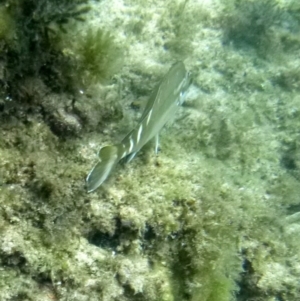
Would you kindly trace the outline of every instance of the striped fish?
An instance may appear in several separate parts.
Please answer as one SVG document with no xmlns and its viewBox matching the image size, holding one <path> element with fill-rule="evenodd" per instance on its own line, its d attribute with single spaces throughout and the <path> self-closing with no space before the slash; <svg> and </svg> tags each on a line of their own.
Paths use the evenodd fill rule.
<svg viewBox="0 0 300 301">
<path fill-rule="evenodd" d="M 183 62 L 178 62 L 173 65 L 153 92 L 145 108 L 139 123 L 119 144 L 106 146 L 100 149 L 98 155 L 100 160 L 91 170 L 86 179 L 87 191 L 91 192 L 98 188 L 106 179 L 119 161 L 126 157 L 127 162 L 131 161 L 139 150 L 150 140 L 155 137 L 155 150 L 157 154 L 159 144 L 159 140 L 158 136 L 159 132 L 166 123 L 175 113 L 179 105 L 184 101 L 185 93 L 191 82 L 191 78 L 190 73 L 186 71 L 185 67 Z"/>
</svg>

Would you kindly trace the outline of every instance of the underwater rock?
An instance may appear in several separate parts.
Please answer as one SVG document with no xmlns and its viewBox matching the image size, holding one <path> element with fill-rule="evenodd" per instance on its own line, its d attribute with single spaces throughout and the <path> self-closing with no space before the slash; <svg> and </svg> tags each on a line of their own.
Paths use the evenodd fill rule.
<svg viewBox="0 0 300 301">
<path fill-rule="evenodd" d="M 74 136 L 78 136 L 82 129 L 82 125 L 80 121 L 78 115 L 77 117 L 74 113 L 70 113 L 65 109 L 61 108 L 54 112 L 49 118 L 49 124 L 51 129 L 57 136 L 61 137 Z"/>
</svg>

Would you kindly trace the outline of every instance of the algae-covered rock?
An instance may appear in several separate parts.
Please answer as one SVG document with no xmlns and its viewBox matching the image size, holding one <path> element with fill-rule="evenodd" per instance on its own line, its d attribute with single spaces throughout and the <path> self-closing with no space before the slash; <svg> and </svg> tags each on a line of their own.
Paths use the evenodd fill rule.
<svg viewBox="0 0 300 301">
<path fill-rule="evenodd" d="M 104 0 L 98 2 L 76 1 L 76 5 L 63 1 L 72 8 L 70 18 L 86 17 L 75 26 L 61 24 L 65 33 L 60 32 L 59 22 L 47 23 L 47 18 L 36 17 L 38 21 L 55 31 L 48 41 L 59 52 L 51 52 L 51 60 L 44 61 L 51 72 L 45 72 L 44 65 L 30 57 L 39 71 L 27 73 L 22 69 L 22 77 L 9 63 L 5 45 L 16 46 L 0 29 L 1 70 L 0 119 L 0 299 L 4 301 L 43 300 L 102 301 L 227 301 L 266 300 L 299 301 L 299 234 L 300 152 L 299 137 L 300 119 L 299 84 L 297 74 L 298 59 L 299 5 L 294 1 L 231 1 L 162 1 Z M 183 106 L 173 120 L 160 134 L 160 151 L 156 156 L 152 142 L 141 150 L 129 164 L 119 164 L 107 181 L 96 192 L 88 194 L 85 188 L 85 178 L 92 165 L 97 161 L 97 152 L 103 145 L 118 143 L 139 120 L 146 100 L 170 66 L 176 60 L 182 60 L 193 75 L 193 81 Z M 18 3 L 10 0 L 1 5 L 0 12 L 13 12 Z M 19 29 L 12 14 L 0 22 L 13 25 L 12 32 Z M 17 75 L 18 89 L 12 94 L 6 85 Z M 45 9 L 34 7 L 34 11 L 48 11 L 53 4 L 44 0 L 38 3 L 51 5 Z M 250 28 L 244 25 L 250 20 L 257 22 Z M 59 70 L 55 54 L 59 54 L 61 65 Z M 263 16 L 260 8 L 271 9 Z M 31 53 L 44 53 L 42 47 Z M 258 32 L 252 32 L 256 28 L 263 28 Z M 106 50 L 98 57 L 100 49 Z M 59 40 L 51 40 L 59 34 Z"/>
</svg>

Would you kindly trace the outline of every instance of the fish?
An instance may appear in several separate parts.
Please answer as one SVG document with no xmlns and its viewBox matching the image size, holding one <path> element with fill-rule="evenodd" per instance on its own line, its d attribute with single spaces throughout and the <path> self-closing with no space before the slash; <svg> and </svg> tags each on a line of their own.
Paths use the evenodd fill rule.
<svg viewBox="0 0 300 301">
<path fill-rule="evenodd" d="M 113 145 L 108 145 L 101 148 L 98 153 L 99 161 L 90 171 L 86 179 L 86 187 L 88 193 L 92 192 L 98 188 L 108 177 L 119 161 L 124 158 L 128 163 L 133 159 L 138 151 L 148 142 L 155 137 L 155 153 L 158 154 L 159 144 L 159 132 L 163 127 L 174 115 L 179 107 L 184 101 L 188 89 L 191 83 L 191 73 L 187 71 L 183 62 L 180 61 L 172 65 L 170 69 L 153 91 L 147 103 L 140 120 L 136 127 L 126 135 L 120 143 Z"/>
</svg>

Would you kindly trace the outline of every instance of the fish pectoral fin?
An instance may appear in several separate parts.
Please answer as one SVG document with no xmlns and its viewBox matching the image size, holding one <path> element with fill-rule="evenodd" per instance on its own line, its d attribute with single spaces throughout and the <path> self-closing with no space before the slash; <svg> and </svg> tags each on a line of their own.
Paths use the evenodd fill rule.
<svg viewBox="0 0 300 301">
<path fill-rule="evenodd" d="M 107 178 L 115 166 L 118 162 L 118 150 L 116 146 L 104 146 L 99 152 L 99 156 L 100 160 L 92 169 L 88 175 L 86 179 L 87 191 L 91 192 L 98 188 Z"/>
<path fill-rule="evenodd" d="M 137 152 L 136 152 L 129 154 L 125 159 L 125 163 L 127 163 L 131 162 L 131 161 L 135 156 Z"/>
<path fill-rule="evenodd" d="M 159 135 L 158 133 L 155 137 L 155 154 L 157 155 L 160 149 L 159 144 Z"/>
</svg>

